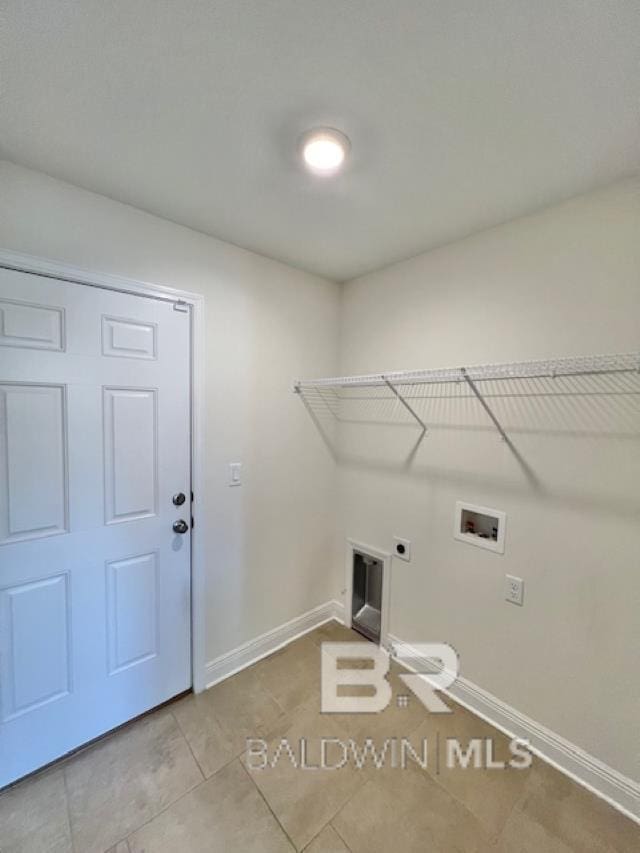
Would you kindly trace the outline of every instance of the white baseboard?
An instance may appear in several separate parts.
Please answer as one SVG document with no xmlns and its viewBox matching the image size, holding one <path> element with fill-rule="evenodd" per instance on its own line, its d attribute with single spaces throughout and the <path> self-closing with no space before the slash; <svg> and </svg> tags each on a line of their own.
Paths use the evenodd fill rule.
<svg viewBox="0 0 640 853">
<path fill-rule="evenodd" d="M 607 765 L 569 741 L 538 723 L 466 679 L 459 676 L 453 685 L 443 692 L 475 714 L 511 737 L 517 737 L 527 741 L 533 753 L 591 791 L 627 816 L 640 823 L 640 785 Z M 405 654 L 415 661 L 414 671 L 433 672 L 433 661 L 421 660 L 417 651 L 396 637 L 388 635 L 390 645 L 402 648 Z"/>
<path fill-rule="evenodd" d="M 332 600 L 317 607 L 208 662 L 205 668 L 205 686 L 209 688 L 263 658 L 323 624 L 334 619 L 343 622 L 344 607 L 340 602 Z"/>
</svg>

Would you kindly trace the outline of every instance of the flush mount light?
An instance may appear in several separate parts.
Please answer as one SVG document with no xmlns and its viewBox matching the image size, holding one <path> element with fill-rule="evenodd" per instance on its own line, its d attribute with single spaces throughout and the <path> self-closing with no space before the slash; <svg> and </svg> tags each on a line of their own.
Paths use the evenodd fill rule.
<svg viewBox="0 0 640 853">
<path fill-rule="evenodd" d="M 344 134 L 337 130 L 329 128 L 317 128 L 308 131 L 302 136 L 301 143 L 302 158 L 307 169 L 312 172 L 321 175 L 331 175 L 337 173 L 343 166 L 350 148 L 350 141 Z"/>
</svg>

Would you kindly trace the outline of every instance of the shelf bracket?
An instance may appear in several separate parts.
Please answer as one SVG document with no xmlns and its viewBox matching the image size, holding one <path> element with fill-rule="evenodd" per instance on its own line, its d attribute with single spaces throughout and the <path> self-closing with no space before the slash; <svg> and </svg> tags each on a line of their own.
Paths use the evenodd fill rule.
<svg viewBox="0 0 640 853">
<path fill-rule="evenodd" d="M 404 397 L 390 381 L 383 375 L 383 379 L 385 383 L 404 407 L 405 407 L 421 427 L 424 435 L 427 431 L 427 427 L 423 420 L 418 415 Z"/>
<path fill-rule="evenodd" d="M 468 375 L 466 368 L 462 367 L 460 369 L 464 379 L 467 383 L 477 398 L 491 420 L 501 436 L 503 440 L 509 444 L 511 443 L 506 433 L 482 395 L 478 389 L 474 381 Z"/>
</svg>

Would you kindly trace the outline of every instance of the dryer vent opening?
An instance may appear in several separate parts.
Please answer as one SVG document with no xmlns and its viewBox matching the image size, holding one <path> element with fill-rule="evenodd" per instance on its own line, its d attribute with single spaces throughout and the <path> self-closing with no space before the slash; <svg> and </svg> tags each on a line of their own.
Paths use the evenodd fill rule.
<svg viewBox="0 0 640 853">
<path fill-rule="evenodd" d="M 380 643 L 383 572 L 383 562 L 379 559 L 358 551 L 353 551 L 353 592 L 351 606 L 352 627 L 368 639 Z"/>
</svg>

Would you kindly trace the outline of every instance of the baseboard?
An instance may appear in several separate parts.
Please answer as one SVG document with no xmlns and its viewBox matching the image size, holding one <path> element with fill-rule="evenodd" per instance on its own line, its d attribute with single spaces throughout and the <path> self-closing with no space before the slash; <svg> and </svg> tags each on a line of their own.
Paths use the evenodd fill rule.
<svg viewBox="0 0 640 853">
<path fill-rule="evenodd" d="M 640 823 L 640 785 L 607 765 L 569 741 L 528 717 L 460 675 L 451 687 L 443 692 L 491 725 L 512 737 L 517 737 L 527 741 L 533 753 L 586 788 L 635 821 Z M 433 661 L 422 660 L 417 652 L 397 637 L 389 635 L 389 644 L 393 647 L 402 647 L 403 654 L 415 661 L 413 671 L 433 672 Z"/>
<path fill-rule="evenodd" d="M 323 624 L 332 620 L 343 621 L 344 607 L 340 602 L 331 600 L 261 635 L 207 663 L 205 669 L 205 686 L 209 688 L 263 658 Z"/>
</svg>

